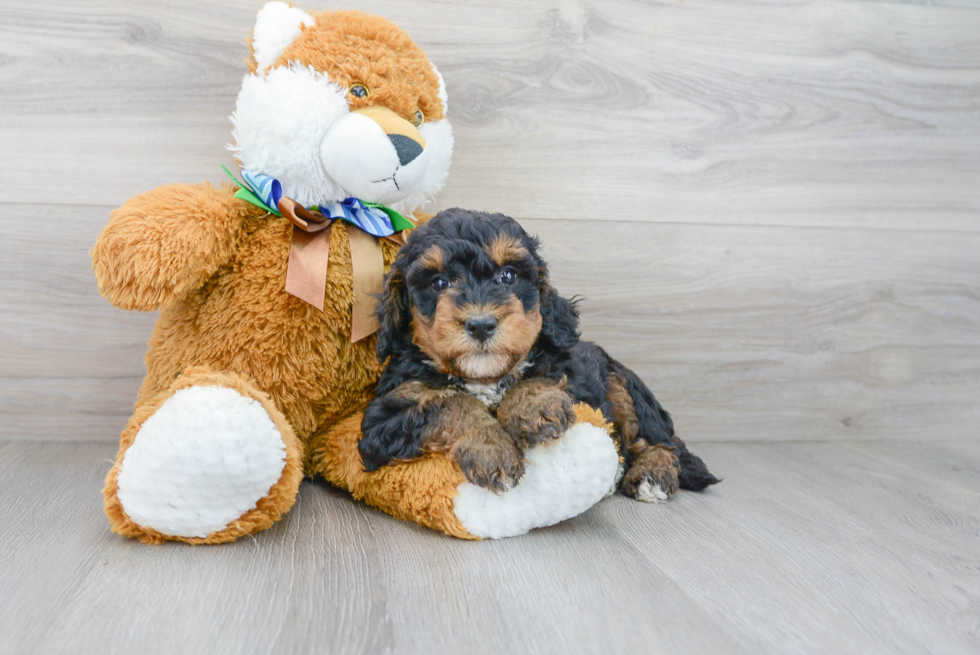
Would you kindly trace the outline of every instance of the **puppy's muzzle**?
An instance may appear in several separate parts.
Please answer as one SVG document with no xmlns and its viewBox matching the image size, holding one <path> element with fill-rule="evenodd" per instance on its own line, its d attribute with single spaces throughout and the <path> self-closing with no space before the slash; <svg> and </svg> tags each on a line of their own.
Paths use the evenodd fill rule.
<svg viewBox="0 0 980 655">
<path fill-rule="evenodd" d="M 479 315 L 468 318 L 464 323 L 464 328 L 469 335 L 478 342 L 483 343 L 492 338 L 496 330 L 498 323 L 497 319 L 491 316 L 485 315 Z"/>
</svg>

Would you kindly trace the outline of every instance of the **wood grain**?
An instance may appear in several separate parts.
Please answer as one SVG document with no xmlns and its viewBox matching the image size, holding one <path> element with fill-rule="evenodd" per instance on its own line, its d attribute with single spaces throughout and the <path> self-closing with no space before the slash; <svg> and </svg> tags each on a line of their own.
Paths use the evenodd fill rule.
<svg viewBox="0 0 980 655">
<path fill-rule="evenodd" d="M 980 614 L 980 573 L 976 570 L 980 491 L 977 464 L 980 448 L 975 441 L 896 444 L 705 444 L 700 454 L 717 465 L 724 482 L 710 495 L 685 494 L 656 514 L 632 502 L 601 504 L 586 520 L 605 520 L 620 529 L 624 538 L 704 607 L 727 631 L 766 644 L 755 652 L 852 653 L 969 653 L 980 647 L 975 618 Z"/>
<path fill-rule="evenodd" d="M 735 1 L 665 2 L 544 0 L 449 3 L 431 0 L 409 3 L 350 1 L 348 6 L 386 15 L 410 31 L 446 75 L 457 142 L 453 172 L 439 205 L 493 209 L 528 218 L 601 218 L 636 221 L 978 231 L 979 192 L 975 181 L 980 171 L 980 16 L 975 2 L 953 6 L 832 0 L 812 3 Z M 228 164 L 229 116 L 243 75 L 244 42 L 259 2 L 90 2 L 83 8 L 65 0 L 26 4 L 5 0 L 0 5 L 1 148 L 6 160 L 0 202 L 45 202 L 117 205 L 132 195 L 164 183 L 222 178 L 218 164 Z"/>
<path fill-rule="evenodd" d="M 0 521 L 0 653 L 46 652 L 389 653 L 467 652 L 576 653 L 634 652 L 653 653 L 973 653 L 980 645 L 975 622 L 980 609 L 980 575 L 976 567 L 977 506 L 980 502 L 980 446 L 976 441 L 927 443 L 702 444 L 699 451 L 726 480 L 703 495 L 683 492 L 664 505 L 648 505 L 615 496 L 577 519 L 512 540 L 462 543 L 375 512 L 318 483 L 304 483 L 297 506 L 275 528 L 250 539 L 219 547 L 146 546 L 109 534 L 99 501 L 101 478 L 115 450 L 112 444 L 9 443 L 0 445 Z"/>
<path fill-rule="evenodd" d="M 561 221 L 526 221 L 528 228 L 541 236 L 559 289 L 567 295 L 580 295 L 584 338 L 595 340 L 640 374 L 674 416 L 681 433 L 693 440 L 920 439 L 924 433 L 941 438 L 980 436 L 974 426 L 980 415 L 980 302 L 975 283 L 980 277 L 980 243 L 966 235 L 823 229 L 667 225 L 597 222 L 584 225 Z"/>
<path fill-rule="evenodd" d="M 980 80 L 975 35 L 979 12 L 967 8 L 871 3 L 776 4 L 764 7 L 748 3 L 648 4 L 605 2 L 354 4 L 389 16 L 410 30 L 440 65 L 449 83 L 458 143 L 452 182 L 440 202 L 511 212 L 544 237 L 562 291 L 586 295 L 582 310 L 586 335 L 644 374 L 693 440 L 878 439 L 965 435 L 976 424 L 978 379 L 976 278 Z M 0 107 L 4 184 L 0 189 L 0 306 L 0 408 L 3 434 L 20 438 L 114 439 L 129 413 L 153 316 L 116 312 L 97 297 L 86 254 L 113 204 L 160 183 L 220 178 L 217 163 L 232 164 L 223 148 L 254 7 L 237 2 L 97 2 L 80 9 L 72 3 L 0 4 Z"/>
<path fill-rule="evenodd" d="M 980 302 L 975 285 L 980 276 L 980 235 L 922 232 L 572 221 L 524 220 L 526 228 L 542 237 L 554 284 L 565 296 L 581 295 L 583 334 L 638 371 L 673 415 L 681 434 L 693 441 L 845 439 L 920 439 L 925 433 L 942 438 L 977 437 L 980 409 Z M 142 360 L 155 315 L 123 312 L 110 306 L 97 293 L 86 251 L 105 221 L 109 208 L 54 205 L 0 205 L 0 222 L 7 234 L 0 246 L 0 411 L 5 416 L 0 433 L 9 438 L 116 439 L 130 412 L 143 372 Z M 62 225 L 54 236 L 46 225 Z M 44 222 L 24 218 L 44 215 Z"/>
<path fill-rule="evenodd" d="M 438 207 L 461 206 L 511 213 L 542 238 L 560 292 L 581 295 L 583 333 L 639 372 L 673 414 L 678 428 L 724 482 L 703 495 L 684 493 L 657 507 L 613 497 L 576 520 L 503 542 L 460 543 L 375 512 L 320 483 L 304 483 L 296 508 L 272 530 L 221 548 L 145 547 L 109 533 L 98 493 L 143 374 L 142 359 L 155 315 L 121 312 L 98 297 L 87 253 L 113 206 L 160 183 L 221 180 L 231 110 L 244 72 L 245 40 L 261 0 L 0 2 L 0 439 L 0 474 L 0 653 L 46 652 L 312 652 L 973 653 L 980 650 L 977 536 L 980 532 L 980 256 L 980 5 L 967 1 L 878 2 L 557 0 L 351 1 L 344 5 L 386 15 L 410 31 L 446 76 L 457 143 L 453 170 Z"/>
</svg>

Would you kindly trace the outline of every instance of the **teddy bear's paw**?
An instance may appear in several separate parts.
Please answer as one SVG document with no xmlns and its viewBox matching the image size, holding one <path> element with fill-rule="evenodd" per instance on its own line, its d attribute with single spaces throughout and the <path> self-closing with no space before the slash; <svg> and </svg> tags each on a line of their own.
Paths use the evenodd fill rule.
<svg viewBox="0 0 980 655">
<path fill-rule="evenodd" d="M 458 488 L 454 509 L 456 516 L 470 534 L 485 538 L 501 538 L 521 535 L 532 529 L 555 524 L 582 513 L 604 497 L 616 478 L 619 465 L 618 452 L 606 429 L 587 423 L 575 424 L 558 440 L 525 450 L 526 465 L 524 474 L 517 486 L 504 493 L 496 494 L 471 483 L 463 483 Z"/>
<path fill-rule="evenodd" d="M 214 386 L 194 386 L 178 390 L 141 426 L 133 443 L 125 453 L 118 478 L 118 498 L 126 514 L 137 524 L 170 536 L 203 538 L 221 530 L 250 510 L 267 495 L 283 474 L 286 463 L 286 447 L 278 428 L 260 403 L 229 388 Z"/>
</svg>

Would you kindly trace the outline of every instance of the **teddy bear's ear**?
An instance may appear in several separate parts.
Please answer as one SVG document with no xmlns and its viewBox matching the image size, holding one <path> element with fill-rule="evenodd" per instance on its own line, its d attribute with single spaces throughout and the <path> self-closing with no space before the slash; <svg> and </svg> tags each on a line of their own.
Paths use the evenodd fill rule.
<svg viewBox="0 0 980 655">
<path fill-rule="evenodd" d="M 441 101 L 442 101 L 444 113 L 448 113 L 448 96 L 444 79 L 440 72 L 434 64 L 431 64 L 432 68 L 439 80 L 439 87 L 438 94 Z"/>
<path fill-rule="evenodd" d="M 253 57 L 256 63 L 258 73 L 264 73 L 282 54 L 301 32 L 302 26 L 314 25 L 314 19 L 305 12 L 284 2 L 275 1 L 266 3 L 258 13 L 252 36 Z"/>
</svg>

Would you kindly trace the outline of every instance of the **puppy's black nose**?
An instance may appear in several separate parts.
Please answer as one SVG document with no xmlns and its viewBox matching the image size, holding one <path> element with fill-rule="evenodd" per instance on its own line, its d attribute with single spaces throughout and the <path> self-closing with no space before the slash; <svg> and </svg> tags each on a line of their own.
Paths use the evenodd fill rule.
<svg viewBox="0 0 980 655">
<path fill-rule="evenodd" d="M 497 319 L 491 316 L 481 315 L 477 315 L 466 320 L 464 326 L 467 332 L 474 338 L 482 342 L 492 337 L 498 324 Z"/>
<path fill-rule="evenodd" d="M 424 151 L 421 145 L 409 137 L 397 134 L 392 134 L 387 136 L 394 146 L 398 156 L 401 166 L 406 165 L 417 158 Z"/>
</svg>

